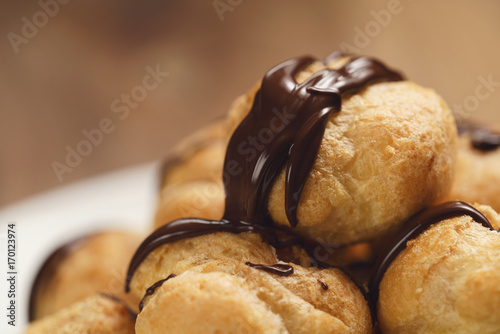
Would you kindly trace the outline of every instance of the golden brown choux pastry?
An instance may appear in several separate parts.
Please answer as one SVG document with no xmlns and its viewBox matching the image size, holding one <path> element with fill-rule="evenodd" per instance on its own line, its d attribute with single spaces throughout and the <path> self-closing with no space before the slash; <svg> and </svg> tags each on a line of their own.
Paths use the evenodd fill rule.
<svg viewBox="0 0 500 334">
<path fill-rule="evenodd" d="M 131 283 L 131 291 L 136 297 L 144 295 L 151 285 L 174 274 L 178 275 L 167 280 L 149 296 L 145 298 L 144 308 L 137 318 L 136 333 L 159 333 L 168 325 L 170 333 L 232 333 L 236 332 L 251 333 L 371 333 L 371 319 L 368 305 L 361 292 L 345 273 L 338 269 L 305 268 L 294 264 L 281 264 L 293 267 L 293 273 L 288 276 L 282 276 L 251 267 L 246 263 L 275 265 L 278 261 L 273 248 L 263 241 L 258 234 L 247 234 L 215 233 L 163 245 L 151 252 L 139 266 L 133 275 Z"/>
<path fill-rule="evenodd" d="M 214 261 L 169 280 L 163 284 L 148 302 L 138 318 L 136 329 L 136 333 L 161 333 L 161 329 L 168 325 L 172 333 L 208 333 L 212 332 L 239 333 L 369 333 L 371 326 L 368 310 L 356 296 L 359 292 L 345 275 L 340 276 L 331 270 L 313 271 L 294 266 L 294 273 L 289 277 L 271 276 L 267 273 L 253 269 L 241 263 L 218 263 Z M 325 284 L 329 290 L 324 290 L 321 284 Z M 220 268 L 226 270 L 221 273 Z"/>
<path fill-rule="evenodd" d="M 500 333 L 500 242 L 500 234 L 482 225 L 479 219 L 460 214 L 456 217 L 444 219 L 434 224 L 414 239 L 408 242 L 406 247 L 396 258 L 388 268 L 380 284 L 378 304 L 378 318 L 382 333 Z M 500 217 L 488 206 L 476 206 L 489 220 L 494 229 L 500 227 Z"/>
<path fill-rule="evenodd" d="M 170 185 L 199 180 L 219 180 L 221 177 L 227 139 L 226 140 L 227 124 L 225 121 L 218 121 L 196 132 L 188 137 L 176 146 L 174 150 L 166 159 L 161 166 L 160 175 L 161 180 L 160 184 L 161 188 Z"/>
<path fill-rule="evenodd" d="M 215 260 L 225 261 L 233 261 L 235 258 L 244 263 L 248 261 L 255 263 L 269 263 L 274 264 L 276 257 L 274 250 L 270 245 L 262 241 L 262 239 L 258 234 L 250 233 L 239 234 L 219 233 L 211 233 L 203 236 L 181 240 L 163 245 L 148 254 L 142 263 L 137 268 L 134 272 L 130 284 L 131 294 L 139 299 L 143 297 L 146 289 L 156 282 L 167 277 L 172 273 L 178 275 L 192 268 Z M 151 270 L 152 266 L 158 270 Z"/>
<path fill-rule="evenodd" d="M 162 226 L 145 240 L 132 259 L 126 281 L 132 300 L 141 302 L 135 330 L 140 333 L 372 333 L 371 310 L 361 288 L 340 268 L 319 269 L 322 260 L 339 264 L 366 263 L 373 257 L 374 240 L 382 240 L 402 226 L 408 217 L 442 197 L 451 186 L 456 149 L 456 128 L 448 107 L 435 92 L 402 79 L 400 74 L 367 57 L 329 56 L 324 64 L 309 57 L 301 57 L 280 64 L 267 73 L 263 82 L 235 102 L 225 125 L 217 125 L 188 140 L 165 166 L 162 172 L 161 190 L 155 225 Z M 277 130 L 276 116 L 284 123 L 282 130 Z M 295 121 L 289 123 L 286 112 L 294 113 Z M 326 260 L 316 256 L 323 248 Z M 334 245 L 341 248 L 331 253 L 328 247 Z M 168 224 L 171 220 L 186 217 L 193 217 Z M 295 228 L 295 212 L 299 222 Z"/>
<path fill-rule="evenodd" d="M 174 220 L 182 218 L 195 217 L 216 220 L 221 218 L 224 210 L 224 191 L 222 181 L 222 171 L 226 146 L 226 122 L 218 122 L 207 127 L 190 136 L 177 147 L 172 155 L 165 162 L 161 170 L 161 187 L 155 217 L 154 227 L 157 228 Z"/>
<path fill-rule="evenodd" d="M 155 217 L 155 229 L 177 219 L 183 218 L 196 217 L 212 220 L 219 220 L 222 216 L 224 209 L 224 204 L 225 196 L 223 187 L 221 182 L 215 182 L 207 180 L 197 180 L 168 186 L 162 189 L 159 200 Z"/>
<path fill-rule="evenodd" d="M 459 141 L 455 175 L 451 191 L 443 200 L 461 200 L 467 202 L 476 202 L 485 204 L 490 206 L 495 210 L 500 211 L 500 126 L 494 127 L 490 130 L 484 126 L 476 126 L 470 125 L 460 137 Z M 482 131 L 493 136 L 490 146 L 484 144 L 485 137 L 482 139 L 483 143 L 483 147 L 476 145 L 478 148 L 473 147 L 474 140 L 472 135 L 476 134 L 476 141 L 481 140 Z M 496 141 L 497 145 L 493 145 Z"/>
<path fill-rule="evenodd" d="M 118 231 L 107 231 L 93 234 L 74 241 L 56 250 L 42 267 L 33 285 L 30 306 L 31 320 L 39 319 L 52 314 L 72 304 L 98 292 L 116 296 L 127 301 L 133 306 L 137 305 L 137 300 L 130 300 L 130 295 L 125 295 L 123 282 L 125 278 L 126 269 L 134 252 L 142 240 L 142 236 L 134 233 Z"/>
<path fill-rule="evenodd" d="M 31 323 L 24 334 L 75 334 L 79 333 L 92 334 L 135 334 L 133 316 L 124 304 L 112 298 L 102 295 L 93 295 L 40 320 Z"/>
<path fill-rule="evenodd" d="M 437 93 L 430 89 L 424 88 L 410 81 L 397 81 L 370 85 L 359 93 L 342 99 L 342 109 L 329 119 L 316 159 L 301 195 L 297 213 L 298 225 L 295 229 L 298 233 L 325 243 L 350 243 L 376 238 L 397 227 L 409 216 L 429 205 L 449 191 L 451 185 L 456 151 L 456 126 L 450 111 L 446 104 Z M 274 221 L 280 224 L 289 225 L 285 210 L 285 170 L 276 179 L 268 201 L 268 209 Z M 230 113 L 228 133 L 232 133 L 251 108 L 258 85 L 246 95 L 237 99 Z M 299 83 L 311 75 L 323 69 L 324 65 L 319 60 L 295 76 Z M 343 57 L 329 63 L 327 68 L 340 68 L 349 58 Z M 244 149 L 251 150 L 250 145 Z"/>
<path fill-rule="evenodd" d="M 275 146 L 255 144 L 261 132 L 269 134 L 262 141 L 268 144 L 273 141 L 272 118 L 266 123 L 275 103 L 301 110 L 307 106 L 328 109 L 329 103 L 336 106 L 341 96 L 340 112 L 329 117 L 319 150 L 301 194 L 297 215 L 298 225 L 293 232 L 326 244 L 348 245 L 365 240 L 379 239 L 389 232 L 394 232 L 408 216 L 429 205 L 448 191 L 451 184 L 456 146 L 456 128 L 449 109 L 437 94 L 407 81 L 402 81 L 400 76 L 371 60 L 346 57 L 339 57 L 327 66 L 334 69 L 347 65 L 340 71 L 324 71 L 325 66 L 306 57 L 281 64 L 266 74 L 266 83 L 236 101 L 230 114 L 228 132 L 231 136 L 223 168 L 232 177 L 229 184 L 222 178 L 226 193 L 226 206 L 220 222 L 205 222 L 233 230 L 267 223 L 267 209 L 274 223 L 295 226 L 285 208 L 285 170 L 275 178 L 275 168 L 279 172 L 283 161 L 273 161 L 268 152 L 287 152 L 291 156 L 297 138 L 311 138 L 320 117 L 313 115 L 303 123 L 296 121 Z M 148 245 L 157 243 L 150 238 L 139 249 L 148 253 L 140 265 L 133 259 L 129 276 L 133 275 L 131 289 L 136 298 L 145 293 L 144 306 L 136 327 L 136 331 L 151 332 L 167 323 L 173 323 L 176 330 L 200 330 L 194 319 L 204 318 L 210 331 L 233 331 L 240 327 L 252 332 L 261 331 L 248 310 L 266 306 L 275 309 L 277 301 L 290 300 L 287 293 L 292 289 L 285 284 L 288 278 L 260 272 L 256 277 L 246 263 L 261 263 L 267 266 L 280 262 L 273 249 L 255 234 L 235 235 L 222 232 L 199 236 L 198 226 L 192 219 L 174 222 L 174 226 L 152 234 L 165 241 L 173 236 L 194 234 L 191 238 L 173 241 L 152 250 Z M 271 332 L 363 332 L 372 328 L 342 321 L 347 327 L 341 328 L 334 324 L 347 317 L 333 312 L 324 323 L 307 327 L 305 323 L 317 323 L 306 316 L 293 316 L 302 302 L 296 301 L 288 305 L 278 307 L 282 324 L 268 319 Z M 294 270 L 303 286 L 292 294 L 311 304 L 311 277 L 316 272 L 330 277 L 331 272 L 280 263 Z M 170 304 L 194 311 L 192 320 L 170 319 L 160 312 Z M 234 322 L 224 321 L 226 312 L 203 314 L 202 308 L 214 308 L 222 300 L 234 310 Z M 264 294 L 261 289 L 277 281 L 286 288 L 279 296 Z M 339 298 L 356 307 L 344 309 L 351 315 L 365 313 L 358 302 L 352 303 L 352 293 Z M 258 240 L 249 249 L 265 253 L 257 257 L 240 245 L 248 235 L 254 235 Z M 251 294 L 256 289 L 261 292 L 242 305 L 233 297 Z M 355 246 L 345 254 L 361 252 L 361 258 L 366 258 L 366 246 Z M 342 95 L 350 84 L 364 87 L 350 95 Z M 247 199 L 273 183 L 271 191 Z M 316 277 L 321 289 L 329 284 Z M 369 323 L 369 317 L 361 316 L 361 324 Z M 203 307 L 199 308 L 192 303 L 199 298 Z M 293 102 L 296 94 L 304 102 Z M 391 82 L 377 83 L 377 77 Z M 261 210 L 263 197 L 266 210 Z M 288 76 L 296 72 L 294 81 Z M 302 265 L 305 260 L 296 255 Z M 301 134 L 294 137 L 293 130 Z M 308 85 L 300 86 L 307 79 Z M 251 108 L 250 117 L 245 117 Z M 193 199 L 193 194 L 184 197 Z M 228 293 L 219 293 L 224 288 Z"/>
</svg>

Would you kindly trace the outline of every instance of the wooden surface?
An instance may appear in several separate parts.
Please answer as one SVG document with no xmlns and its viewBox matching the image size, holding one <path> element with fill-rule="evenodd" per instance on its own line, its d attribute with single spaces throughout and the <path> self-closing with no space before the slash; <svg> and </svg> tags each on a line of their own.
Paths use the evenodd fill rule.
<svg viewBox="0 0 500 334">
<path fill-rule="evenodd" d="M 322 57 L 344 45 L 355 46 L 361 53 L 375 56 L 404 72 L 408 78 L 437 90 L 455 110 L 468 103 L 467 117 L 485 122 L 500 121 L 500 85 L 480 88 L 480 98 L 474 98 L 482 81 L 500 82 L 500 1 L 432 1 L 428 0 L 376 1 L 246 1 L 218 13 L 214 6 L 223 1 L 100 1 L 70 1 L 59 7 L 27 42 L 13 47 L 8 33 L 22 35 L 24 17 L 33 24 L 33 16 L 42 9 L 36 0 L 21 4 L 10 1 L 0 3 L 0 30 L 3 36 L 0 45 L 0 207 L 28 196 L 99 173 L 160 158 L 170 151 L 173 145 L 189 133 L 226 113 L 233 99 L 251 86 L 271 67 L 282 60 L 304 54 Z M 107 130 L 81 161 L 73 160 L 73 167 L 58 177 L 54 171 L 54 162 L 66 165 L 67 149 L 76 149 L 85 136 L 82 132 L 98 128 L 109 119 Z M 147 68 L 169 73 L 127 115 L 123 108 L 122 94 L 138 93 L 148 72 Z"/>
</svg>

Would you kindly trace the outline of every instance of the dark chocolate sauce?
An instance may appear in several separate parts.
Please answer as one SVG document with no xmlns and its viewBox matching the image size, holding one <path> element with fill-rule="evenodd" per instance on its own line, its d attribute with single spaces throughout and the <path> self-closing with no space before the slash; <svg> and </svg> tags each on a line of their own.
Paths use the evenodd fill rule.
<svg viewBox="0 0 500 334">
<path fill-rule="evenodd" d="M 474 148 L 481 151 L 492 151 L 498 149 L 500 146 L 500 133 L 495 133 L 485 128 L 480 128 L 471 133 L 471 143 Z"/>
<path fill-rule="evenodd" d="M 391 241 L 385 249 L 381 252 L 374 268 L 372 274 L 369 284 L 369 289 L 373 305 L 376 309 L 379 291 L 379 286 L 385 273 L 391 264 L 399 254 L 402 251 L 406 248 L 407 242 L 417 237 L 432 225 L 443 220 L 466 215 L 471 217 L 474 221 L 491 230 L 495 230 L 487 218 L 483 214 L 473 207 L 463 202 L 457 201 L 453 201 L 440 204 L 429 208 L 415 215 L 407 221 L 402 229 Z"/>
<path fill-rule="evenodd" d="M 324 69 L 310 76 L 305 82 L 298 84 L 294 78 L 299 72 L 315 61 L 313 57 L 301 57 L 284 62 L 271 69 L 265 76 L 249 113 L 235 131 L 229 143 L 225 160 L 225 176 L 226 204 L 224 218 L 230 221 L 243 221 L 262 224 L 269 221 L 267 210 L 267 198 L 275 179 L 286 164 L 285 205 L 287 217 L 292 227 L 297 225 L 297 207 L 302 191 L 319 149 L 327 123 L 330 117 L 341 110 L 341 99 L 343 95 L 355 93 L 377 82 L 402 80 L 401 75 L 388 69 L 378 61 L 365 57 L 351 59 L 346 65 L 337 70 Z"/>
<path fill-rule="evenodd" d="M 316 60 L 311 57 L 301 57 L 284 62 L 271 69 L 263 78 L 261 87 L 255 96 L 251 110 L 234 132 L 228 144 L 224 165 L 223 176 L 226 196 L 225 211 L 221 221 L 207 221 L 200 219 L 181 219 L 159 228 L 143 242 L 135 254 L 129 266 L 125 290 L 129 292 L 129 283 L 137 267 L 151 251 L 163 244 L 186 238 L 217 232 L 241 233 L 246 232 L 260 233 L 270 240 L 274 239 L 272 223 L 267 210 L 267 200 L 274 181 L 285 166 L 286 170 L 285 193 L 285 206 L 287 217 L 292 227 L 297 225 L 297 206 L 305 183 L 316 158 L 328 120 L 335 113 L 340 112 L 342 96 L 354 94 L 371 85 L 379 82 L 404 80 L 400 74 L 389 69 L 376 60 L 365 57 L 351 58 L 347 64 L 336 70 L 324 69 L 312 75 L 302 83 L 297 83 L 294 78 L 298 73 Z M 338 53 L 326 58 L 329 61 L 342 56 Z"/>
<path fill-rule="evenodd" d="M 288 276 L 292 274 L 293 274 L 294 270 L 292 266 L 284 264 L 265 265 L 263 264 L 254 264 L 250 262 L 246 262 L 245 264 L 253 268 L 259 269 L 274 274 L 281 276 Z"/>
<path fill-rule="evenodd" d="M 317 280 L 320 285 L 321 285 L 322 289 L 326 291 L 327 289 L 328 291 L 328 285 L 319 279 Z"/>
<path fill-rule="evenodd" d="M 275 238 L 274 231 L 269 228 L 257 225 L 252 225 L 244 222 L 212 221 L 194 218 L 180 219 L 159 228 L 144 240 L 134 255 L 130 263 L 127 275 L 125 287 L 125 291 L 129 292 L 129 285 L 134 272 L 140 264 L 151 251 L 164 244 L 188 238 L 219 232 L 225 232 L 237 234 L 247 232 L 260 234 L 268 242 L 272 243 Z"/>
<path fill-rule="evenodd" d="M 462 123 L 457 125 L 459 135 L 470 134 L 471 146 L 477 150 L 485 152 L 494 151 L 500 147 L 500 133 L 494 132 L 490 129 L 485 126 L 467 123 Z"/>
<path fill-rule="evenodd" d="M 147 289 L 145 294 L 143 298 L 141 300 L 139 306 L 139 311 L 141 312 L 143 309 L 145 301 L 148 296 L 152 296 L 157 288 L 161 287 L 166 281 L 172 278 L 176 277 L 176 275 L 175 274 L 171 274 L 166 278 L 161 280 L 155 283 Z"/>
</svg>

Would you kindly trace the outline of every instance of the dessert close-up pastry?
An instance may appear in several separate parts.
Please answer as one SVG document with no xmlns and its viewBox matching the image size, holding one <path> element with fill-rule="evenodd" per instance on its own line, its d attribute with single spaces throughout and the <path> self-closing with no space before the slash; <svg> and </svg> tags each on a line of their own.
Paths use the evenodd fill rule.
<svg viewBox="0 0 500 334">
<path fill-rule="evenodd" d="M 34 321 L 26 333 L 50 333 L 54 326 L 78 326 L 97 317 L 106 324 L 99 329 L 77 329 L 83 333 L 115 333 L 118 325 L 123 332 L 150 333 L 493 333 L 500 331 L 500 296 L 497 290 L 500 216 L 489 205 L 495 207 L 495 185 L 490 185 L 489 197 L 472 196 L 470 201 L 459 191 L 478 160 L 482 170 L 493 171 L 497 155 L 469 159 L 463 156 L 478 154 L 463 146 L 468 137 L 458 137 L 456 122 L 448 106 L 434 90 L 420 86 L 375 58 L 334 53 L 322 60 L 307 56 L 291 59 L 272 67 L 256 85 L 235 100 L 226 118 L 209 125 L 183 142 L 162 162 L 154 221 L 144 227 L 150 234 L 144 239 L 136 234 L 98 233 L 64 247 L 62 259 L 53 261 L 62 250 L 57 251 L 45 262 L 34 284 L 30 308 Z M 121 310 L 119 318 L 107 319 L 107 312 L 77 311 L 89 303 L 112 303 Z M 109 287 L 118 270 L 126 267 L 119 283 Z M 472 187 L 481 189 L 483 181 L 477 177 Z M 91 261 L 97 257 L 107 261 Z"/>
<path fill-rule="evenodd" d="M 136 329 L 137 333 L 162 333 L 165 327 L 172 333 L 215 333 L 219 332 L 268 333 L 371 333 L 371 318 L 368 304 L 360 290 L 343 271 L 333 268 L 329 269 L 305 268 L 295 264 L 279 262 L 272 247 L 264 242 L 258 234 L 215 233 L 163 245 L 150 253 L 134 272 L 129 272 L 131 292 L 139 296 L 147 295 L 143 308 L 138 317 Z M 158 239 L 148 238 L 147 242 L 152 246 Z M 157 285 L 152 292 L 149 287 Z M 180 314 L 176 310 L 185 310 Z"/>
<path fill-rule="evenodd" d="M 170 221 L 181 218 L 196 217 L 216 220 L 221 218 L 224 210 L 224 191 L 221 177 L 227 140 L 225 139 L 226 131 L 226 122 L 220 121 L 201 130 L 190 136 L 177 146 L 175 151 L 162 163 L 160 174 L 160 191 L 155 218 L 155 228 L 159 227 Z"/>
<path fill-rule="evenodd" d="M 459 140 L 456 167 L 456 173 L 451 191 L 447 194 L 445 200 L 459 200 L 469 202 L 475 202 L 485 204 L 490 206 L 497 211 L 500 211 L 500 167 L 500 129 L 500 125 L 489 127 L 485 125 L 471 124 L 459 124 L 460 139 Z"/>
<path fill-rule="evenodd" d="M 51 254 L 45 263 L 41 266 L 38 274 L 34 281 L 31 295 L 29 316 L 31 320 L 37 320 L 52 314 L 76 302 L 98 293 L 103 293 L 115 296 L 125 300 L 131 298 L 123 293 L 123 283 L 128 263 L 135 249 L 140 243 L 142 236 L 138 234 L 122 231 L 113 231 L 109 230 L 91 234 L 72 241 L 60 247 Z"/>
<path fill-rule="evenodd" d="M 477 209 L 462 202 L 448 202 L 426 210 L 412 218 L 404 232 L 399 235 L 383 254 L 375 270 L 372 294 L 378 295 L 377 313 L 382 333 L 498 333 L 500 329 L 500 314 L 498 306 L 500 301 L 500 289 L 498 285 L 500 278 L 500 235 L 495 229 L 500 226 L 500 216 L 487 206 L 477 206 Z"/>
<path fill-rule="evenodd" d="M 258 163 L 264 154 L 254 154 L 269 141 L 285 140 L 284 147 L 291 147 L 286 168 L 279 166 L 268 200 L 267 208 L 273 220 L 282 225 L 297 225 L 295 231 L 308 237 L 330 243 L 343 244 L 376 238 L 395 228 L 408 216 L 420 210 L 447 192 L 451 184 L 456 146 L 456 130 L 451 112 L 437 93 L 406 80 L 399 74 L 368 58 L 346 57 L 335 54 L 322 62 L 306 58 L 296 59 L 279 65 L 266 75 L 258 92 L 254 89 L 245 97 L 239 99 L 230 114 L 230 125 L 248 121 L 258 104 L 268 103 L 266 112 L 271 115 L 262 129 L 250 130 L 247 138 L 239 138 L 238 151 L 246 161 L 254 159 Z M 312 100 L 323 98 L 325 106 L 308 101 L 298 107 L 294 103 L 305 94 Z M 293 134 L 282 134 L 296 121 L 301 122 Z M 293 108 L 301 109 L 302 120 L 294 119 Z M 260 142 L 254 144 L 250 140 L 252 130 Z M 342 95 L 341 109 L 339 101 L 333 101 Z M 273 120 L 280 126 L 273 129 Z"/>
<path fill-rule="evenodd" d="M 272 198 L 272 185 L 286 165 L 286 189 L 291 195 L 281 201 L 295 231 L 302 227 L 296 215 L 310 176 L 316 174 L 313 169 L 314 161 L 321 160 L 321 143 L 334 149 L 340 144 L 323 135 L 323 131 L 328 131 L 332 138 L 342 138 L 344 133 L 356 132 L 348 126 L 355 119 L 363 120 L 363 109 L 356 118 L 355 110 L 366 104 L 374 105 L 366 117 L 367 129 L 378 118 L 387 117 L 385 139 L 389 140 L 371 148 L 370 154 L 376 147 L 389 156 L 389 162 L 381 161 L 377 167 L 378 156 L 363 162 L 364 152 L 357 153 L 362 161 L 353 169 L 347 170 L 352 173 L 360 168 L 390 169 L 404 174 L 413 165 L 414 182 L 425 187 L 420 189 L 413 185 L 409 173 L 394 179 L 392 194 L 399 195 L 398 202 L 405 211 L 389 217 L 389 221 L 370 220 L 375 227 L 360 227 L 356 221 L 343 228 L 330 226 L 330 243 L 350 243 L 379 236 L 401 223 L 403 219 L 434 200 L 438 196 L 448 190 L 452 177 L 456 131 L 453 119 L 445 104 L 431 93 L 417 88 L 409 89 L 404 82 L 376 83 L 387 81 L 402 81 L 402 76 L 373 59 L 333 54 L 323 63 L 308 57 L 298 58 L 282 63 L 268 72 L 258 90 L 253 89 L 251 95 L 243 100 L 253 100 L 245 118 L 231 131 L 222 172 L 226 196 L 224 212 L 221 221 L 190 218 L 181 219 L 160 227 L 142 243 L 131 262 L 126 287 L 139 296 L 150 293 L 153 302 L 166 303 L 160 293 L 172 295 L 156 286 L 157 282 L 166 287 L 181 284 L 194 268 L 212 267 L 209 271 L 223 272 L 238 276 L 243 272 L 254 273 L 244 266 L 255 264 L 266 268 L 279 266 L 298 271 L 290 263 L 279 263 L 279 258 L 270 255 L 252 258 L 253 253 L 245 248 L 264 250 L 263 246 L 247 245 L 240 241 L 237 250 L 216 247 L 226 238 L 242 239 L 230 234 L 251 233 L 260 234 L 260 241 L 280 249 L 280 243 L 290 241 L 290 231 L 282 231 L 284 237 L 273 228 L 273 217 L 268 198 Z M 369 97 L 357 106 L 348 103 L 375 86 L 384 86 L 374 96 L 385 92 L 392 105 L 380 100 L 381 107 L 377 109 Z M 158 317 L 152 310 L 138 317 L 141 330 L 169 323 L 168 316 Z M 404 120 L 410 118 L 398 109 L 400 89 L 409 93 L 406 101 L 423 103 L 409 103 L 408 111 L 412 116 L 416 134 Z M 327 164 L 332 167 L 321 175 L 325 180 L 312 182 L 335 184 L 336 161 L 333 156 Z M 283 313 L 279 313 L 285 331 L 297 332 L 297 326 Z M 299 236 L 292 235 L 291 239 L 303 244 L 306 250 L 314 252 L 303 237 L 299 230 Z M 342 127 L 343 97 L 347 93 L 348 118 Z M 264 138 L 253 150 L 247 151 L 253 134 Z M 412 148 L 420 145 L 424 135 L 429 141 L 432 151 Z M 339 332 L 331 325 L 318 329 L 308 328 L 314 332 Z M 230 125 L 239 110 L 245 110 L 237 102 L 230 114 Z M 408 182 L 417 192 L 406 205 Z M 194 296 L 201 297 L 210 291 L 202 291 L 201 286 L 196 286 Z M 398 156 L 399 144 L 407 148 L 410 153 Z M 349 326 L 343 331 L 360 333 L 360 328 Z M 183 250 L 179 243 L 195 254 L 182 251 L 182 256 L 176 254 L 176 250 Z M 388 134 L 392 131 L 398 132 L 398 144 Z M 298 274 L 292 272 L 281 281 L 288 282 Z M 405 128 L 393 129 L 392 123 L 405 124 Z M 310 252 L 311 264 L 321 265 Z M 355 202 L 357 212 L 367 209 Z M 324 298 L 322 308 L 330 305 L 328 298 Z M 369 188 L 371 178 L 367 177 L 364 187 Z M 359 236 L 358 230 L 366 230 L 370 233 Z M 312 269 L 300 268 L 310 276 Z M 248 283 L 253 275 L 247 274 L 244 278 Z M 358 306 L 358 316 L 366 313 Z M 320 199 L 310 200 L 311 203 L 322 203 Z M 380 229 L 379 224 L 394 225 Z M 214 330 L 224 327 L 216 322 Z M 342 128 L 344 132 L 334 133 L 336 128 Z M 362 121 L 352 126 L 364 127 Z M 351 156 L 356 156 L 356 152 L 351 146 Z M 345 138 L 345 142 L 352 141 L 355 137 Z M 238 280 L 226 278 L 235 284 Z M 261 299 L 268 300 L 261 292 Z M 366 326 L 361 332 L 370 331 Z M 421 158 L 425 163 L 420 168 Z M 378 141 L 369 139 L 370 144 Z M 259 283 L 261 288 L 267 283 Z M 390 117 L 399 117 L 396 121 Z"/>
<path fill-rule="evenodd" d="M 135 333 L 134 326 L 135 316 L 127 307 L 124 303 L 106 295 L 102 295 L 96 294 L 69 306 L 51 315 L 45 317 L 32 323 L 25 333 L 28 334 L 71 334 L 78 333 L 101 334 L 131 334 Z"/>
</svg>

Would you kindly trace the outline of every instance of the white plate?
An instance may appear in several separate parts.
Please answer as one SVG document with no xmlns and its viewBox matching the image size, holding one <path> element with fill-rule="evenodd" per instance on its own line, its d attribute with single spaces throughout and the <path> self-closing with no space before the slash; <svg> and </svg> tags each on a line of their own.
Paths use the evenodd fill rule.
<svg viewBox="0 0 500 334">
<path fill-rule="evenodd" d="M 0 333 L 22 333 L 26 327 L 29 296 L 32 282 L 43 260 L 55 249 L 62 244 L 84 233 L 111 227 L 117 227 L 130 230 L 145 231 L 151 222 L 156 199 L 158 162 L 156 162 L 110 173 L 68 185 L 0 210 L 0 311 Z M 9 302 L 7 294 L 9 289 L 7 279 L 9 270 L 7 264 L 7 228 L 10 223 L 16 223 L 16 285 L 16 327 L 8 326 L 7 309 Z"/>
</svg>

